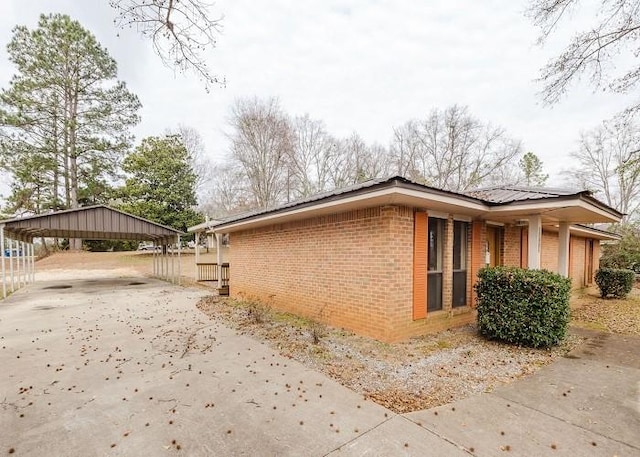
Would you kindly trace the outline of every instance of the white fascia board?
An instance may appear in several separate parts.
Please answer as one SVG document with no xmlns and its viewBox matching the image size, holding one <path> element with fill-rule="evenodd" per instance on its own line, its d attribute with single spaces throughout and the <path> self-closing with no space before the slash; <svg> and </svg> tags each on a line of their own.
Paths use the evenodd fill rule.
<svg viewBox="0 0 640 457">
<path fill-rule="evenodd" d="M 565 208 L 578 207 L 607 218 L 612 222 L 618 222 L 621 220 L 611 213 L 587 202 L 581 199 L 575 199 L 567 200 L 563 199 L 558 201 L 550 201 L 530 203 L 525 203 L 509 204 L 502 206 L 492 207 L 489 213 L 497 214 L 523 210 L 530 211 L 534 214 L 540 214 L 546 210 L 560 209 Z"/>
<path fill-rule="evenodd" d="M 570 233 L 578 235 L 587 235 L 597 239 L 604 240 L 619 240 L 620 236 L 613 234 L 608 234 L 598 230 L 593 230 L 587 227 L 583 227 L 572 225 L 570 227 Z"/>
<path fill-rule="evenodd" d="M 487 212 L 489 207 L 479 202 L 447 195 L 442 195 L 411 189 L 393 187 L 344 198 L 339 198 L 328 202 L 313 204 L 299 208 L 294 207 L 289 210 L 284 210 L 271 214 L 267 214 L 250 219 L 224 225 L 220 227 L 213 227 L 212 231 L 216 233 L 224 233 L 246 226 L 257 224 L 264 225 L 268 222 L 276 223 L 280 219 L 300 216 L 295 218 L 313 217 L 315 213 L 326 212 L 326 210 L 335 208 L 339 212 L 341 207 L 349 207 L 361 203 L 363 208 L 368 200 L 380 205 L 400 205 L 407 204 L 408 198 L 413 199 L 421 205 L 428 209 L 430 203 L 437 203 L 450 205 L 456 207 L 456 212 L 462 207 L 467 208 L 475 212 Z"/>
</svg>

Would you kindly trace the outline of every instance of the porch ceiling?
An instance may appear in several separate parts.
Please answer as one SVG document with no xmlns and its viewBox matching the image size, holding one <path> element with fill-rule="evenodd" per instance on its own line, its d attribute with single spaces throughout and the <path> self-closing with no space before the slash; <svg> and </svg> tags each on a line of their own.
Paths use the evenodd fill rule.
<svg viewBox="0 0 640 457">
<path fill-rule="evenodd" d="M 620 222 L 618 218 L 596 206 L 580 200 L 569 200 L 561 202 L 548 202 L 523 205 L 519 205 L 514 207 L 508 206 L 493 207 L 485 217 L 489 219 L 504 222 L 514 222 L 520 220 L 525 219 L 529 216 L 538 214 L 542 216 L 542 222 L 545 224 L 551 223 L 566 222 L 573 224 L 598 223 L 611 223 Z"/>
</svg>

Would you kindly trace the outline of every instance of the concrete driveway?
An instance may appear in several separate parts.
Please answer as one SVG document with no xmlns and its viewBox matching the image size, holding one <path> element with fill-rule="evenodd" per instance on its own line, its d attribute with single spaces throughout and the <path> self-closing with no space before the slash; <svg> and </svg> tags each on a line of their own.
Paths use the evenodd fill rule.
<svg viewBox="0 0 640 457">
<path fill-rule="evenodd" d="M 261 455 L 322 456 L 365 436 L 371 455 L 422 455 L 434 451 L 439 455 L 467 455 L 453 445 L 427 432 L 417 425 L 361 397 L 324 376 L 276 353 L 271 349 L 210 320 L 194 307 L 204 292 L 139 277 L 36 282 L 0 303 L 0 430 L 1 456 L 14 449 L 15 455 L 88 456 L 117 455 L 133 456 L 182 455 L 194 456 Z M 360 448 L 340 451 L 341 455 L 361 455 Z"/>
<path fill-rule="evenodd" d="M 41 281 L 22 289 L 0 304 L 0 455 L 13 451 L 15 455 L 95 456 L 110 455 L 143 456 L 171 455 L 206 456 L 246 455 L 275 456 L 394 456 L 535 455 L 640 455 L 639 389 L 640 369 L 637 341 L 593 340 L 579 352 L 538 372 L 535 376 L 486 394 L 435 409 L 399 416 L 289 359 L 250 338 L 238 334 L 201 314 L 194 305 L 206 292 L 139 277 L 101 279 Z M 624 348 L 636 358 L 630 364 Z M 619 357 L 607 359 L 607 352 Z M 610 349 L 616 341 L 622 346 Z"/>
</svg>

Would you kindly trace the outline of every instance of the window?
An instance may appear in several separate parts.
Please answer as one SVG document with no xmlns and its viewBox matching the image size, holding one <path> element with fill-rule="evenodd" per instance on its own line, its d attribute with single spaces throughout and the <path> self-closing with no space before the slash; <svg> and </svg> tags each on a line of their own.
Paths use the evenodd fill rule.
<svg viewBox="0 0 640 457">
<path fill-rule="evenodd" d="M 427 311 L 433 311 L 442 310 L 443 306 L 442 294 L 443 247 L 446 221 L 442 219 L 430 217 L 428 220 L 427 241 L 427 258 L 428 262 L 427 281 Z"/>
<path fill-rule="evenodd" d="M 454 221 L 454 228 L 453 253 L 453 299 L 452 306 L 455 307 L 465 306 L 467 299 L 467 260 L 468 242 L 469 224 L 461 221 Z"/>
</svg>

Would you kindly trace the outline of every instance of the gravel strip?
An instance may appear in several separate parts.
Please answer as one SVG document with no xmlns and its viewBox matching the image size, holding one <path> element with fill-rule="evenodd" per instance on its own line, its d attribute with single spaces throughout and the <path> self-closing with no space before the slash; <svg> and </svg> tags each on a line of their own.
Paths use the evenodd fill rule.
<svg viewBox="0 0 640 457">
<path fill-rule="evenodd" d="M 290 314 L 276 312 L 263 306 L 212 296 L 202 299 L 196 306 L 213 319 L 219 320 L 242 333 L 263 341 L 281 353 L 325 374 L 362 395 L 398 413 L 404 413 L 446 404 L 480 392 L 490 391 L 498 385 L 510 382 L 532 373 L 541 367 L 564 355 L 582 341 L 572 334 L 563 345 L 552 349 L 529 349 L 485 340 L 477 335 L 476 327 L 472 325 L 412 339 L 401 343 L 387 344 L 343 330 L 328 327 Z M 318 341 L 314 344 L 314 334 Z"/>
</svg>

